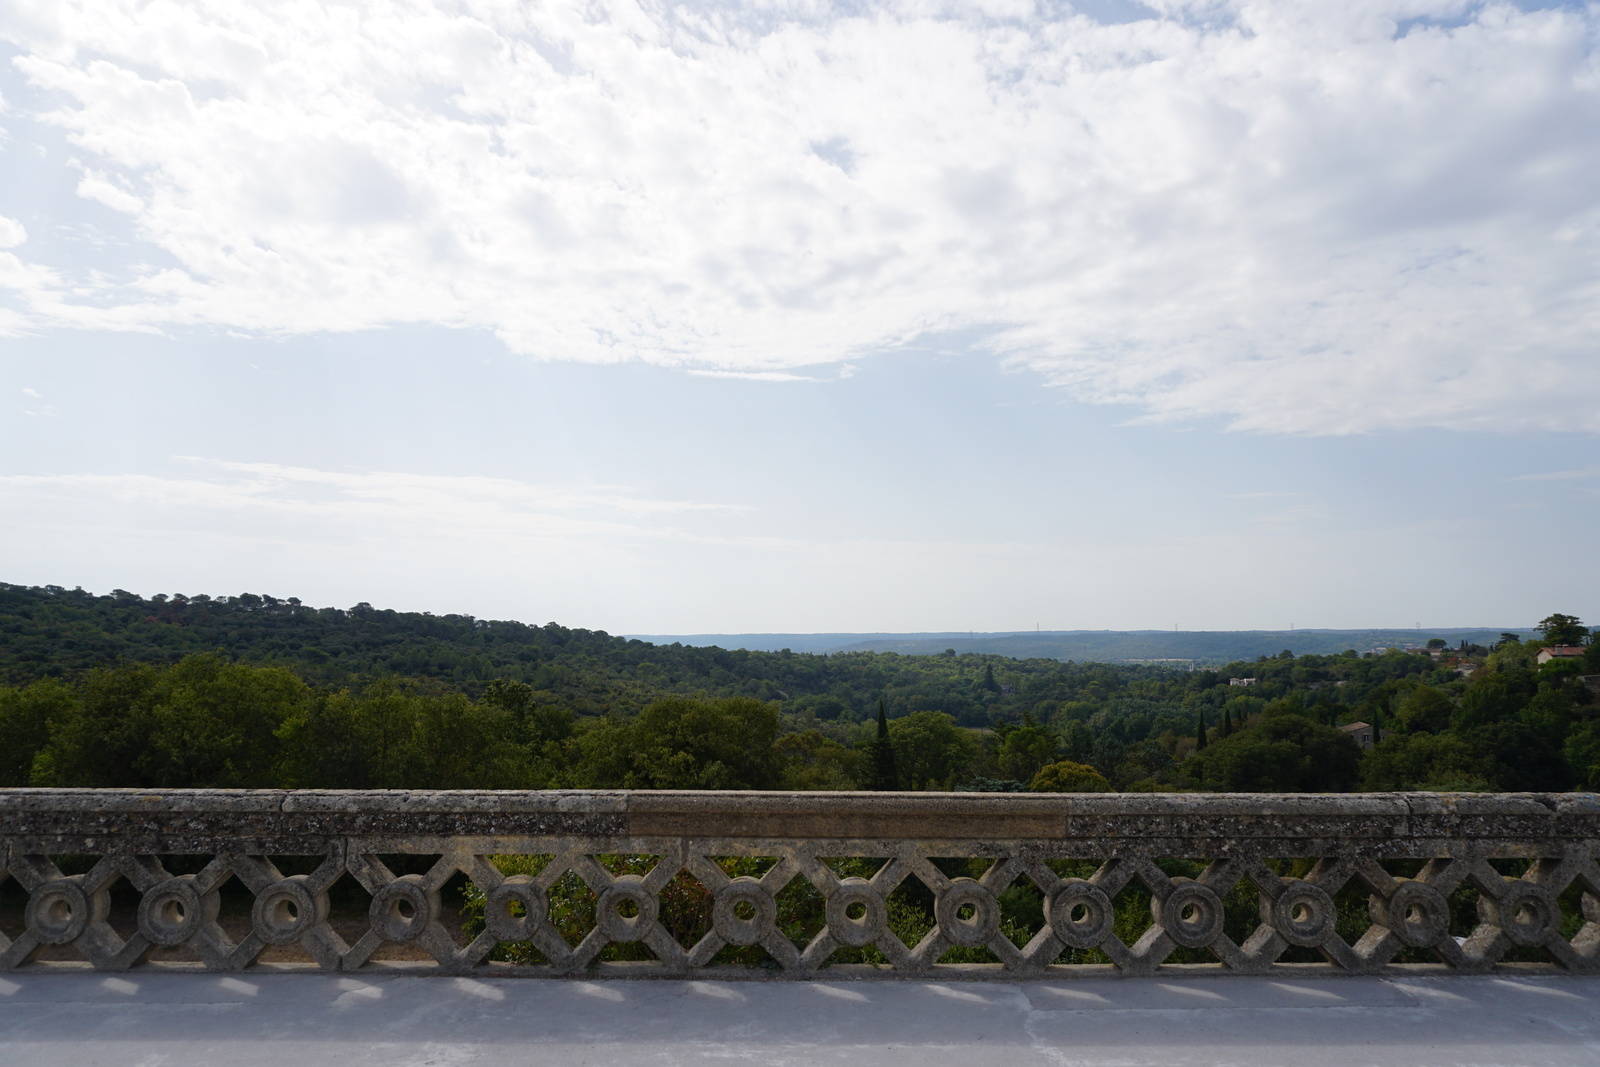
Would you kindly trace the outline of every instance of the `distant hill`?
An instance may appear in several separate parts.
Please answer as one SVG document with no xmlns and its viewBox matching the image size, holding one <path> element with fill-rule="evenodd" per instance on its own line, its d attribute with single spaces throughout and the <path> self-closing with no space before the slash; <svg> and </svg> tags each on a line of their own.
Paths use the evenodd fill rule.
<svg viewBox="0 0 1600 1067">
<path fill-rule="evenodd" d="M 1425 644 L 1431 638 L 1444 639 L 1451 648 L 1461 643 L 1491 645 L 1507 632 L 1526 638 L 1536 633 L 1523 627 L 1425 629 L 1298 629 L 1290 631 L 1058 631 L 973 634 L 968 632 L 900 633 L 629 635 L 652 643 L 760 650 L 788 649 L 797 652 L 873 651 L 925 656 L 953 649 L 958 653 L 984 653 L 1024 659 L 1043 658 L 1067 661 L 1124 663 L 1167 660 L 1194 661 L 1196 665 L 1215 665 L 1277 654 L 1286 649 L 1298 655 L 1310 654 L 1329 655 L 1352 649 L 1361 652 L 1387 647 L 1400 648 Z"/>
<path fill-rule="evenodd" d="M 799 653 L 831 652 L 856 647 L 866 650 L 876 641 L 896 642 L 910 640 L 923 640 L 935 643 L 942 642 L 935 651 L 941 652 L 950 647 L 949 640 L 966 639 L 975 636 L 967 631 L 946 633 L 934 632 L 909 633 L 875 632 L 845 633 L 770 633 L 665 635 L 627 634 L 628 638 L 660 645 L 682 644 L 693 647 L 714 647 L 760 651 L 781 651 L 785 649 Z M 986 637 L 999 635 L 978 635 Z"/>
<path fill-rule="evenodd" d="M 1041 715 L 1084 694 L 1101 701 L 1139 681 L 1180 693 L 1201 682 L 1198 675 L 1131 664 L 1067 663 L 1050 656 L 1018 661 L 999 654 L 944 655 L 953 642 L 977 639 L 951 634 L 762 635 L 770 650 L 742 647 L 738 635 L 703 635 L 684 642 L 653 643 L 579 628 L 389 610 L 363 602 L 346 609 L 312 607 L 294 599 L 247 593 L 231 596 L 160 594 L 146 598 L 120 588 L 104 595 L 56 586 L 31 587 L 0 583 L 0 766 L 5 760 L 5 688 L 53 678 L 77 684 L 94 671 L 135 666 L 170 667 L 195 654 L 219 653 L 237 663 L 285 669 L 314 686 L 363 692 L 372 685 L 399 684 L 408 691 L 483 697 L 492 681 L 526 684 L 538 705 L 559 708 L 578 716 L 631 715 L 663 696 L 742 697 L 779 702 L 794 722 L 853 722 L 872 716 L 881 700 L 890 718 L 920 710 L 947 713 L 964 726 L 987 726 L 995 717 L 1037 707 Z M 933 643 L 936 656 L 880 655 L 868 650 L 825 655 L 796 650 L 896 640 L 905 636 Z M 1365 659 L 1361 671 L 1377 669 L 1386 681 L 1393 665 Z"/>
<path fill-rule="evenodd" d="M 1577 662 L 1535 667 L 1538 642 L 1506 642 L 1492 655 L 1432 657 L 1403 650 L 1436 637 L 1447 644 L 1498 640 L 1496 628 L 1257 631 L 694 635 L 651 643 L 584 629 L 382 609 L 363 602 L 342 610 L 264 594 L 148 596 L 0 583 L 0 786 L 438 788 L 858 788 L 878 784 L 993 790 L 1025 790 L 1049 763 L 1087 764 L 1115 790 L 1340 791 L 1353 788 L 1559 791 L 1600 785 L 1600 724 L 1592 692 L 1572 675 L 1600 673 L 1600 647 Z M 1365 754 L 1335 726 L 1358 721 L 1380 725 L 1393 736 Z M 888 721 L 893 773 L 870 757 L 880 711 Z"/>
</svg>

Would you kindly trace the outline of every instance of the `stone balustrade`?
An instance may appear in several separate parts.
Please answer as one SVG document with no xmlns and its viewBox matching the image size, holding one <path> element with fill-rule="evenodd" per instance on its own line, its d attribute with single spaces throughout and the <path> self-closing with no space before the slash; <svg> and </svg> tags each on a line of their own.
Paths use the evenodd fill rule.
<svg viewBox="0 0 1600 1067">
<path fill-rule="evenodd" d="M 0 789 L 0 902 L 0 967 L 200 967 L 215 971 L 298 966 L 334 971 L 413 967 L 445 974 L 779 977 L 1016 977 L 1120 973 L 1378 973 L 1387 969 L 1600 971 L 1600 796 L 1592 794 L 1133 795 L 583 791 L 579 792 L 104 790 Z M 908 942 L 896 933 L 895 904 L 913 890 L 931 903 L 932 927 Z M 690 931 L 668 929 L 664 901 L 688 886 L 707 920 Z M 811 894 L 818 928 L 799 931 L 781 915 L 795 894 Z M 1001 919 L 1019 889 L 1037 905 L 1033 926 Z M 482 912 L 476 927 L 458 921 L 464 880 Z M 591 908 L 574 920 L 575 893 Z"/>
</svg>

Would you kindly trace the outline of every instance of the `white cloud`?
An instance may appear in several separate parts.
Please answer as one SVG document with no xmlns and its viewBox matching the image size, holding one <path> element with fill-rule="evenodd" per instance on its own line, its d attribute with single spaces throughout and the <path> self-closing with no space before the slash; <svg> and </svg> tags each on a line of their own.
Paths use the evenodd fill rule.
<svg viewBox="0 0 1600 1067">
<path fill-rule="evenodd" d="M 1586 480 L 1600 478 L 1600 467 L 1591 467 L 1585 469 L 1561 470 L 1533 473 L 1516 476 L 1512 481 L 1557 481 Z"/>
<path fill-rule="evenodd" d="M 138 197 L 114 185 L 99 174 L 92 173 L 85 176 L 76 187 L 76 191 L 79 196 L 96 201 L 117 211 L 136 216 L 144 211 L 145 205 Z"/>
<path fill-rule="evenodd" d="M 697 376 L 775 382 L 822 382 L 828 379 L 777 371 L 743 371 L 692 369 L 688 372 Z"/>
<path fill-rule="evenodd" d="M 239 509 L 282 515 L 314 514 L 330 519 L 346 519 L 391 528 L 398 522 L 457 530 L 463 527 L 560 530 L 580 533 L 596 525 L 614 529 L 615 515 L 640 518 L 695 512 L 724 512 L 745 510 L 739 505 L 648 499 L 616 486 L 567 487 L 538 485 L 496 477 L 431 475 L 389 472 L 328 471 L 266 463 L 243 463 L 176 457 L 197 467 L 196 475 L 183 477 L 131 474 L 0 475 L 0 486 L 98 494 L 110 499 L 164 503 L 182 507 Z M 654 536 L 673 536 L 670 530 L 652 525 L 637 528 Z"/>
<path fill-rule="evenodd" d="M 908 1 L 861 17 L 820 2 L 686 7 L 661 2 L 510 5 L 493 0 L 329 5 L 20 0 L 0 30 L 20 49 L 15 66 L 91 164 L 78 192 L 126 214 L 152 265 L 132 281 L 0 262 L 0 284 L 23 292 L 33 324 L 145 329 L 197 323 L 262 332 L 341 330 L 409 322 L 492 329 L 515 348 L 542 358 L 648 362 L 757 375 L 860 356 L 939 330 L 980 329 L 993 349 L 1085 399 L 1142 405 L 1155 419 L 1221 415 L 1243 429 L 1335 433 L 1394 426 L 1600 431 L 1600 182 L 1600 13 L 1593 7 L 1535 11 L 1455 0 L 1361 0 L 1346 4 L 1154 2 L 1161 16 L 1108 26 L 1069 11 L 1048 19 L 1026 4 L 947 9 Z"/>
<path fill-rule="evenodd" d="M 13 248 L 25 242 L 27 237 L 26 229 L 20 222 L 0 215 L 0 248 Z"/>
<path fill-rule="evenodd" d="M 23 414 L 33 417 L 60 417 L 60 410 L 53 405 L 45 404 L 37 404 L 20 409 Z M 43 400 L 43 395 L 38 391 L 30 387 L 22 387 L 21 392 L 32 400 L 37 401 Z"/>
</svg>

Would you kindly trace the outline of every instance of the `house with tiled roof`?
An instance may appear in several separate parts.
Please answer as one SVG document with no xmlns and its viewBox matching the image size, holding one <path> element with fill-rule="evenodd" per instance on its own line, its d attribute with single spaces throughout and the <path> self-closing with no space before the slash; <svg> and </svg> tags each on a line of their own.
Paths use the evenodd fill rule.
<svg viewBox="0 0 1600 1067">
<path fill-rule="evenodd" d="M 1376 729 L 1370 724 L 1358 721 L 1340 726 L 1340 730 L 1350 735 L 1357 743 L 1360 748 L 1364 750 L 1372 748 L 1377 742 L 1390 736 L 1390 731 Z"/>
</svg>

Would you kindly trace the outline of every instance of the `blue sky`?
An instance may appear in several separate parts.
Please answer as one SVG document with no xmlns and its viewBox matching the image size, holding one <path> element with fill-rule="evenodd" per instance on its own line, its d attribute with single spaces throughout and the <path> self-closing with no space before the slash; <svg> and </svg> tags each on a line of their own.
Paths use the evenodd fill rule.
<svg viewBox="0 0 1600 1067">
<path fill-rule="evenodd" d="M 0 580 L 154 592 L 254 592 L 642 632 L 1525 625 L 1554 610 L 1583 614 L 1600 578 L 1588 548 L 1600 499 L 1600 182 L 1600 16 L 1592 9 L 1434 3 L 1127 5 L 638 6 L 99 4 L 16 4 L 0 21 L 0 353 Z"/>
</svg>

